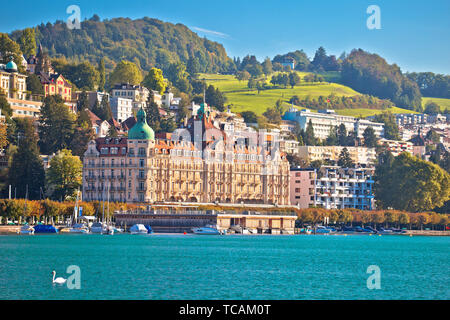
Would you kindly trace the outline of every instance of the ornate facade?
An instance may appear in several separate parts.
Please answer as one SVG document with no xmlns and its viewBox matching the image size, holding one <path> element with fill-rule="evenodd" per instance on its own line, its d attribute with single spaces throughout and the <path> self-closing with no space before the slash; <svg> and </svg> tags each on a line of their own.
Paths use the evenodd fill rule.
<svg viewBox="0 0 450 320">
<path fill-rule="evenodd" d="M 265 145 L 261 146 L 230 143 L 231 138 L 219 129 L 214 127 L 207 115 L 202 114 L 202 121 L 197 121 L 197 125 L 202 124 L 201 129 L 195 133 L 204 137 L 198 144 L 193 140 L 164 140 L 156 139 L 153 130 L 146 124 L 145 113 L 142 109 L 137 114 L 138 121 L 128 134 L 128 138 L 100 138 L 90 142 L 84 158 L 83 177 L 83 197 L 85 201 L 102 200 L 119 201 L 141 203 L 172 202 L 277 204 L 289 205 L 289 164 L 284 155 L 277 150 L 271 151 Z M 218 139 L 218 135 L 223 135 L 224 139 Z"/>
</svg>

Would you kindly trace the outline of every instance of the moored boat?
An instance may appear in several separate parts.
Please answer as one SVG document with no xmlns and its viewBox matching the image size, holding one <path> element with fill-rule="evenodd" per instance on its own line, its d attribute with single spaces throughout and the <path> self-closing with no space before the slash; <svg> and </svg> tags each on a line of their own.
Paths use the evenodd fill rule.
<svg viewBox="0 0 450 320">
<path fill-rule="evenodd" d="M 86 225 L 81 223 L 76 223 L 78 224 L 75 224 L 71 227 L 69 232 L 72 233 L 81 234 L 85 234 L 89 233 L 89 229 Z"/>
<path fill-rule="evenodd" d="M 20 234 L 24 234 L 33 235 L 35 231 L 36 230 L 32 227 L 28 225 L 26 225 L 22 227 L 21 228 L 19 232 Z"/>
<path fill-rule="evenodd" d="M 97 223 L 93 223 L 91 227 L 91 233 L 98 233 L 96 234 L 106 233 L 107 231 L 107 227 L 106 225 L 99 222 L 95 222 Z"/>
<path fill-rule="evenodd" d="M 208 226 L 196 228 L 192 228 L 193 233 L 199 235 L 219 235 L 221 234 L 217 228 L 213 226 L 207 225 Z"/>
<path fill-rule="evenodd" d="M 54 233 L 58 233 L 58 230 L 52 225 L 46 225 L 40 224 L 35 226 L 34 227 L 34 234 L 43 234 Z"/>
<path fill-rule="evenodd" d="M 135 235 L 142 234 L 148 234 L 148 231 L 146 227 L 142 224 L 134 224 L 130 229 L 130 233 Z"/>
</svg>

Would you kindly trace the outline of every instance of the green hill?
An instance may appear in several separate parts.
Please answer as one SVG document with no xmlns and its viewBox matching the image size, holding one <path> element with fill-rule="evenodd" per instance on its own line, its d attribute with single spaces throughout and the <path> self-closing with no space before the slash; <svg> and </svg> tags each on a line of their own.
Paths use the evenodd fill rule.
<svg viewBox="0 0 450 320">
<path fill-rule="evenodd" d="M 213 85 L 224 93 L 228 100 L 227 104 L 231 104 L 233 112 L 252 111 L 259 115 L 265 112 L 267 108 L 274 106 L 277 100 L 282 99 L 286 108 L 292 105 L 288 102 L 292 96 L 296 95 L 302 98 L 310 97 L 311 98 L 317 98 L 320 96 L 327 96 L 331 94 L 338 96 L 353 96 L 361 94 L 346 86 L 335 83 L 307 83 L 303 82 L 298 86 L 295 87 L 279 88 L 263 90 L 258 94 L 257 90 L 250 90 L 247 86 L 247 81 L 238 81 L 233 75 L 205 74 L 200 74 L 198 78 L 203 79 L 209 84 Z M 347 109 L 335 110 L 339 114 L 365 117 L 377 114 L 385 111 L 383 110 L 361 108 L 357 109 Z M 410 113 L 414 111 L 394 107 L 389 110 L 395 113 Z M 298 72 L 301 77 L 305 76 L 308 73 L 302 72 Z M 265 80 L 269 83 L 270 79 Z"/>
<path fill-rule="evenodd" d="M 434 102 L 440 106 L 442 111 L 443 111 L 446 109 L 450 109 L 450 99 L 440 98 L 423 97 L 422 100 L 422 104 L 424 108 L 428 102 Z"/>
<path fill-rule="evenodd" d="M 59 57 L 65 57 L 71 62 L 79 63 L 87 60 L 96 65 L 101 58 L 105 58 L 106 69 L 110 71 L 114 68 L 115 64 L 124 59 L 138 63 L 142 69 L 147 70 L 153 65 L 164 69 L 170 63 L 179 61 L 186 63 L 191 56 L 197 58 L 202 72 L 225 72 L 233 71 L 234 63 L 227 55 L 223 45 L 200 37 L 182 24 L 173 24 L 146 17 L 141 19 L 133 20 L 126 18 L 117 18 L 101 21 L 97 15 L 88 20 L 81 22 L 81 29 L 69 30 L 63 21 L 44 24 L 35 27 L 36 39 L 37 44 L 42 44 L 52 58 Z M 17 41 L 22 33 L 21 29 L 11 33 L 11 38 Z"/>
</svg>

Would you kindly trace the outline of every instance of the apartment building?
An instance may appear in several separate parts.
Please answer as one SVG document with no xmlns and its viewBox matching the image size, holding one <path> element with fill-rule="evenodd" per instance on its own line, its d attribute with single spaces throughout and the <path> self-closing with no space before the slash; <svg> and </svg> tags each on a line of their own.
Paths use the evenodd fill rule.
<svg viewBox="0 0 450 320">
<path fill-rule="evenodd" d="M 347 132 L 354 131 L 359 138 L 363 137 L 364 130 L 368 127 L 372 127 L 378 137 L 383 137 L 384 133 L 384 124 L 370 121 L 349 116 L 338 115 L 332 110 L 321 110 L 316 113 L 306 109 L 300 111 L 294 108 L 292 108 L 283 115 L 283 120 L 295 121 L 299 124 L 301 129 L 306 130 L 307 127 L 310 121 L 313 126 L 315 136 L 322 140 L 327 138 L 334 127 L 338 127 L 343 124 L 346 128 Z"/>
<path fill-rule="evenodd" d="M 369 166 L 375 163 L 377 157 L 375 148 L 359 147 L 327 146 L 299 146 L 297 155 L 301 158 L 309 162 L 316 161 L 316 160 L 323 161 L 337 162 L 342 151 L 345 147 L 347 149 L 353 162 L 356 164 L 364 166 Z"/>
<path fill-rule="evenodd" d="M 323 166 L 317 173 L 315 184 L 314 206 L 318 206 L 328 209 L 337 209 L 354 208 L 362 210 L 370 210 L 374 209 L 373 180 L 374 169 L 352 168 L 344 168 L 333 166 Z"/>
<path fill-rule="evenodd" d="M 315 182 L 317 174 L 316 169 L 308 168 L 303 168 L 295 167 L 290 169 L 290 183 L 289 181 L 290 189 L 290 204 L 296 206 L 301 209 L 308 208 L 314 205 L 315 195 Z"/>
<path fill-rule="evenodd" d="M 122 122 L 133 116 L 133 100 L 128 98 L 123 98 L 118 96 L 110 98 L 110 102 L 111 112 L 112 112 L 114 119 L 115 119 L 121 123 Z"/>
<path fill-rule="evenodd" d="M 401 141 L 390 140 L 384 139 L 380 139 L 378 142 L 379 145 L 383 146 L 388 150 L 395 156 L 397 156 L 403 152 L 407 152 L 411 154 L 414 154 L 414 145 L 412 142 L 408 141 L 409 142 Z"/>
</svg>

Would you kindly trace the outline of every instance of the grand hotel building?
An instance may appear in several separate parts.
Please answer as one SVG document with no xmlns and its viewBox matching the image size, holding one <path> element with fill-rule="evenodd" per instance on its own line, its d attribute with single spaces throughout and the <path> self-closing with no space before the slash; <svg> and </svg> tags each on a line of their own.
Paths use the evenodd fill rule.
<svg viewBox="0 0 450 320">
<path fill-rule="evenodd" d="M 243 143 L 238 143 L 223 131 L 213 126 L 209 115 L 203 114 L 192 120 L 185 131 L 189 133 L 190 139 L 155 139 L 154 131 L 147 125 L 145 113 L 141 108 L 138 112 L 136 125 L 129 130 L 127 138 L 99 138 L 90 142 L 83 161 L 83 201 L 103 200 L 138 203 L 188 202 L 207 203 L 266 204 L 289 205 L 289 164 L 284 154 L 264 143 L 259 145 L 251 143 L 247 140 Z"/>
</svg>

